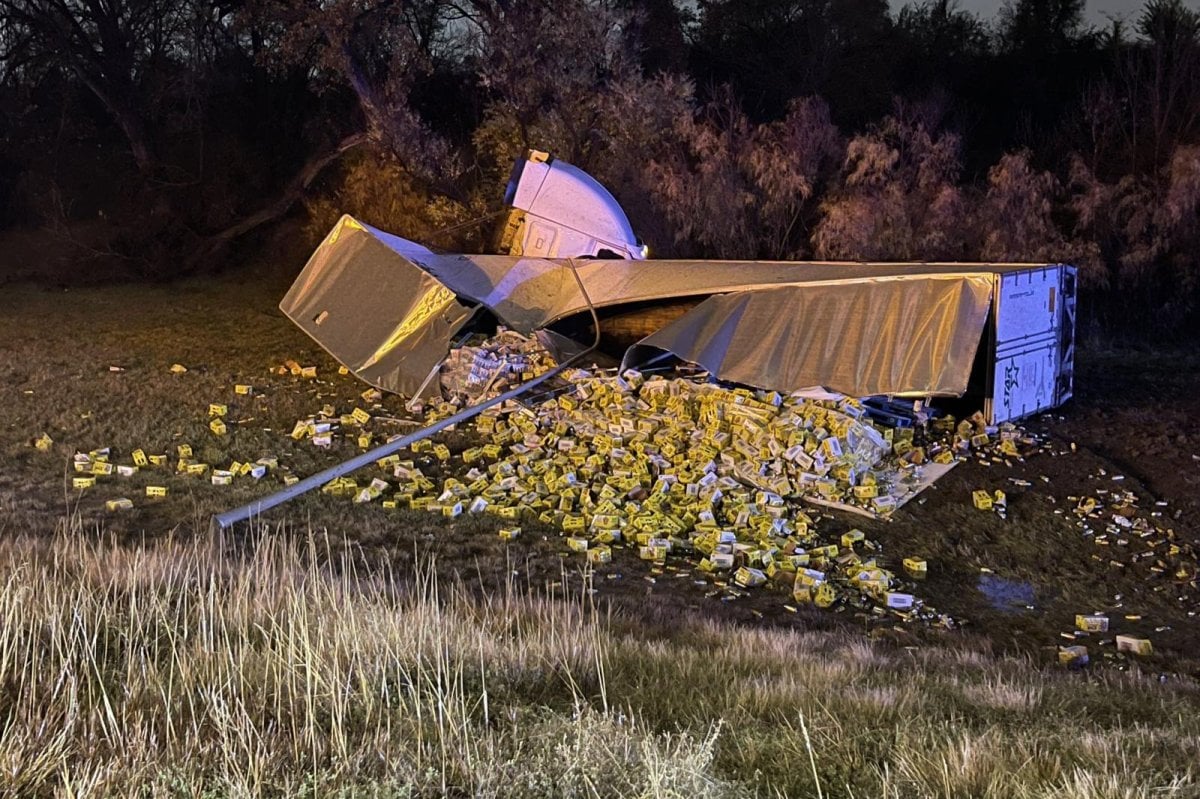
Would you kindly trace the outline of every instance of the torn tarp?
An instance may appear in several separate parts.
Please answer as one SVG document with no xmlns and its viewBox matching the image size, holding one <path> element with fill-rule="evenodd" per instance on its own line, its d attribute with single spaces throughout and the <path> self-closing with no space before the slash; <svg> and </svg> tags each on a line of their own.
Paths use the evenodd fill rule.
<svg viewBox="0 0 1200 799">
<path fill-rule="evenodd" d="M 704 366 L 718 378 L 783 391 L 818 385 L 852 396 L 882 394 L 959 395 L 965 390 L 998 273 L 1028 269 L 1028 265 L 809 263 L 742 261 L 652 261 L 547 259 L 492 255 L 439 254 L 413 242 L 379 231 L 345 216 L 323 241 L 281 303 L 281 310 L 359 377 L 383 389 L 412 395 L 445 355 L 476 304 L 491 310 L 501 323 L 527 335 L 587 309 L 590 301 L 597 308 L 692 297 L 705 301 L 631 349 L 625 360 L 632 366 L 641 353 L 663 350 Z M 582 294 L 571 268 L 576 269 L 587 295 Z"/>
<path fill-rule="evenodd" d="M 976 346 L 987 314 L 991 285 L 989 276 L 932 275 L 921 278 L 885 278 L 849 283 L 812 283 L 715 295 L 635 345 L 626 355 L 627 366 L 643 362 L 659 351 L 668 351 L 729 381 L 788 391 L 815 383 L 852 396 L 893 395 L 916 391 L 922 394 L 961 394 L 966 390 Z"/>
</svg>

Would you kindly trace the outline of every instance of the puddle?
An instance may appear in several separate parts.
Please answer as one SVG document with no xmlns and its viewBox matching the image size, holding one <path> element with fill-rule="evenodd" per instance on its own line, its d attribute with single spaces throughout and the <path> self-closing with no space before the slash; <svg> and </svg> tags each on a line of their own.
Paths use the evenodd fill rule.
<svg viewBox="0 0 1200 799">
<path fill-rule="evenodd" d="M 977 583 L 977 587 L 987 598 L 992 607 L 1001 611 L 1015 613 L 1029 610 L 1031 606 L 1035 605 L 1035 592 L 1034 587 L 1030 582 L 1005 579 L 992 574 L 981 574 Z"/>
</svg>

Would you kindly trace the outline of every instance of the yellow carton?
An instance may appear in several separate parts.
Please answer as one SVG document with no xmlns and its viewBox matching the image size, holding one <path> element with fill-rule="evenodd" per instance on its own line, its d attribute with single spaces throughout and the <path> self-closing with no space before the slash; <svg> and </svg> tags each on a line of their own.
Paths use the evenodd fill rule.
<svg viewBox="0 0 1200 799">
<path fill-rule="evenodd" d="M 1153 650 L 1152 644 L 1150 640 L 1124 635 L 1117 635 L 1116 640 L 1117 652 L 1128 652 L 1140 656 L 1148 656 L 1152 654 Z"/>
<path fill-rule="evenodd" d="M 985 511 L 993 509 L 993 499 L 991 494 L 985 490 L 976 490 L 972 492 L 972 498 L 975 508 Z"/>
<path fill-rule="evenodd" d="M 140 467 L 144 467 L 148 465 L 148 459 L 146 453 L 140 448 L 134 450 L 131 455 L 134 465 Z"/>
<path fill-rule="evenodd" d="M 120 498 L 106 501 L 105 506 L 107 510 L 111 512 L 129 510 L 134 507 L 132 500 L 125 498 Z"/>
<path fill-rule="evenodd" d="M 750 588 L 757 587 L 764 584 L 767 579 L 766 575 L 759 569 L 745 567 L 741 567 L 735 572 L 733 580 L 738 585 L 745 588 Z"/>
<path fill-rule="evenodd" d="M 922 578 L 926 576 L 928 568 L 927 561 L 923 559 L 911 558 L 905 558 L 902 562 L 903 567 L 908 574 L 915 578 Z"/>
<path fill-rule="evenodd" d="M 235 394 L 243 396 L 249 396 L 254 393 L 254 389 L 252 385 L 242 384 L 236 384 L 234 388 Z"/>
<path fill-rule="evenodd" d="M 611 549 L 609 546 L 601 544 L 587 550 L 587 556 L 588 562 L 594 565 L 606 564 L 611 562 L 612 556 Z"/>
<path fill-rule="evenodd" d="M 865 534 L 860 530 L 854 529 L 842 535 L 841 540 L 842 548 L 852 549 L 854 545 L 865 540 Z"/>
<path fill-rule="evenodd" d="M 828 583 L 820 583 L 815 588 L 812 602 L 821 608 L 827 608 L 832 606 L 837 600 L 837 594 L 833 586 Z"/>
<path fill-rule="evenodd" d="M 78 489 L 86 489 L 94 487 L 96 484 L 96 478 L 93 476 L 89 476 L 83 477 L 77 476 L 72 479 L 72 487 Z"/>
<path fill-rule="evenodd" d="M 363 409 L 356 407 L 351 414 L 352 419 L 360 425 L 364 425 L 371 421 L 371 415 Z"/>
<path fill-rule="evenodd" d="M 40 451 L 46 451 L 50 450 L 54 442 L 48 434 L 44 433 L 34 441 L 34 446 Z"/>
<path fill-rule="evenodd" d="M 147 497 L 166 497 L 168 493 L 168 488 L 164 486 L 147 485 L 145 490 Z"/>
<path fill-rule="evenodd" d="M 1075 622 L 1077 629 L 1092 633 L 1107 632 L 1109 627 L 1109 620 L 1107 616 L 1098 614 L 1092 614 L 1088 615 L 1076 615 Z"/>
<path fill-rule="evenodd" d="M 227 433 L 227 425 L 219 418 L 214 418 L 209 425 L 210 429 L 215 435 L 222 436 Z"/>
<path fill-rule="evenodd" d="M 1071 666 L 1081 666 L 1086 665 L 1089 661 L 1088 647 L 1079 645 L 1060 647 L 1058 653 L 1059 664 Z"/>
<path fill-rule="evenodd" d="M 499 529 L 499 538 L 504 541 L 512 541 L 516 539 L 520 536 L 522 531 L 520 527 L 507 527 Z"/>
<path fill-rule="evenodd" d="M 208 406 L 208 415 L 211 417 L 225 417 L 228 413 L 228 405 L 213 403 Z"/>
<path fill-rule="evenodd" d="M 186 444 L 177 445 L 177 454 L 179 458 L 189 458 L 193 456 L 193 451 L 190 445 Z"/>
</svg>

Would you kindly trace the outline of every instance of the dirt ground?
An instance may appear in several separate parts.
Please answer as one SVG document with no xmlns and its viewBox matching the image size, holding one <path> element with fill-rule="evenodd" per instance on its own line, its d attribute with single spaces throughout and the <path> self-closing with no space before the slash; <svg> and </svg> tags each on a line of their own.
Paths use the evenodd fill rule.
<svg viewBox="0 0 1200 799">
<path fill-rule="evenodd" d="M 887 522 L 834 513 L 819 522 L 823 534 L 833 538 L 856 526 L 882 547 L 882 562 L 898 570 L 901 557 L 927 558 L 930 575 L 912 591 L 958 623 L 953 630 L 875 619 L 852 608 L 789 610 L 790 594 L 772 586 L 734 595 L 680 557 L 657 570 L 623 548 L 593 576 L 597 596 L 612 603 L 619 621 L 667 636 L 680 614 L 699 614 L 751 625 L 859 626 L 868 634 L 907 646 L 981 635 L 998 651 L 1028 653 L 1039 660 L 1054 661 L 1060 644 L 1086 643 L 1098 667 L 1126 667 L 1111 639 L 1117 633 L 1149 637 L 1156 651 L 1143 664 L 1164 672 L 1200 674 L 1200 598 L 1190 546 L 1197 544 L 1200 503 L 1200 432 L 1191 422 L 1200 415 L 1200 357 L 1191 352 L 1084 351 L 1077 356 L 1076 398 L 1057 412 L 1024 423 L 1047 441 L 1039 453 L 1010 466 L 969 459 Z M 211 535 L 210 516 L 275 490 L 283 473 L 305 476 L 358 452 L 350 441 L 325 451 L 287 437 L 294 423 L 331 403 L 344 413 L 361 404 L 365 385 L 337 373 L 336 364 L 276 310 L 288 278 L 242 277 L 169 286 L 133 286 L 62 290 L 23 285 L 0 289 L 0 535 L 53 535 L 74 518 L 87 530 L 149 544 L 166 536 Z M 402 565 L 433 555 L 442 573 L 488 589 L 512 577 L 538 591 L 581 591 L 586 571 L 581 556 L 567 552 L 556 531 L 526 523 L 524 537 L 508 545 L 497 538 L 499 519 L 474 517 L 453 521 L 313 494 L 268 515 L 267 522 L 295 529 L 311 526 Z M 114 463 L 129 463 L 130 451 L 171 452 L 185 442 L 213 466 L 274 455 L 282 469 L 257 483 L 245 478 L 227 487 L 164 470 L 102 479 L 96 488 L 81 492 L 71 489 L 72 454 L 110 446 Z M 1171 528 L 1182 551 L 1162 574 L 1146 551 L 1166 533 L 1142 537 L 1105 529 L 1126 490 L 1137 504 L 1120 512 Z M 399 398 L 385 397 L 374 413 L 379 436 L 412 429 Z M 1007 519 L 972 507 L 970 491 L 981 488 L 1008 493 Z M 1113 625 L 1107 634 L 1073 636 L 1075 615 L 1107 612 Z M 208 430 L 208 404 L 228 403 L 231 434 L 217 438 Z M 271 373 L 288 358 L 319 368 L 316 381 Z M 1073 509 L 1087 496 L 1101 500 L 1087 535 Z M 135 500 L 133 511 L 107 512 L 104 501 L 120 496 Z M 164 500 L 146 501 L 145 485 L 166 485 L 171 493 Z M 46 453 L 31 446 L 45 432 L 56 442 Z M 235 396 L 234 384 L 253 384 L 253 397 Z M 244 530 L 220 540 L 240 546 Z M 184 375 L 169 372 L 174 362 L 188 367 Z M 448 440 L 453 450 L 463 447 L 461 434 Z"/>
</svg>

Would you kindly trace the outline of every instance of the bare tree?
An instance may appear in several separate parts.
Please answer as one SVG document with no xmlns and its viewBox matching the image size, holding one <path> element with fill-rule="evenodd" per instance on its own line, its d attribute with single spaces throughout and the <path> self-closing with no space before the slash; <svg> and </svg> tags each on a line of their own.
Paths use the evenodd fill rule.
<svg viewBox="0 0 1200 799">
<path fill-rule="evenodd" d="M 656 203 L 673 225 L 675 243 L 687 251 L 728 258 L 764 257 L 776 259 L 802 257 L 807 254 L 807 238 L 816 210 L 816 198 L 840 162 L 843 143 L 824 102 L 815 97 L 794 101 L 786 117 L 780 122 L 752 125 L 728 92 L 721 97 L 698 111 L 679 116 L 672 129 L 678 143 L 653 160 L 647 173 Z"/>
<path fill-rule="evenodd" d="M 125 136 L 139 171 L 149 173 L 155 165 L 154 148 L 144 122 L 151 111 L 145 104 L 144 84 L 149 65 L 177 57 L 185 46 L 189 16 L 195 10 L 189 3 L 170 0 L 0 0 L 0 16 L 6 21 L 7 39 L 3 60 L 6 70 L 26 73 L 65 68 L 95 96 Z"/>
<path fill-rule="evenodd" d="M 841 182 L 821 203 L 823 216 L 812 237 L 818 257 L 855 260 L 902 259 L 961 259 L 967 255 L 971 239 L 967 202 L 957 181 L 961 170 L 960 139 L 955 133 L 935 131 L 937 111 L 900 107 L 897 114 L 889 117 L 870 131 L 852 138 L 846 149 Z"/>
</svg>

